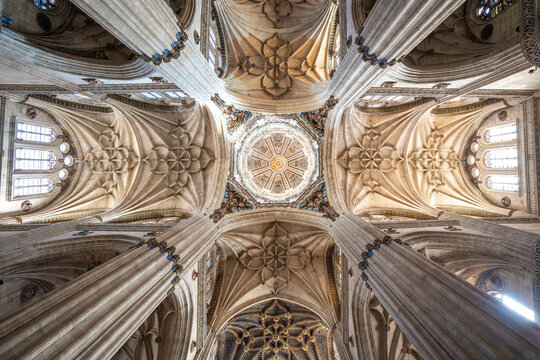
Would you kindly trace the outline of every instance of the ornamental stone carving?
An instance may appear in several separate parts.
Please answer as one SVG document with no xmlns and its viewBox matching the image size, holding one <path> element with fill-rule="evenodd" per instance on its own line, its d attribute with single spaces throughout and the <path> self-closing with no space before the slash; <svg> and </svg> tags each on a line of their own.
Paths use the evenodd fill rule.
<svg viewBox="0 0 540 360">
<path fill-rule="evenodd" d="M 98 141 L 99 147 L 94 148 L 84 156 L 83 163 L 86 163 L 92 173 L 98 174 L 97 182 L 99 187 L 106 191 L 106 195 L 114 195 L 118 189 L 122 185 L 121 174 L 126 173 L 132 169 L 138 164 L 139 160 L 138 156 L 129 148 L 121 142 L 119 135 L 112 127 L 108 127 L 98 136 Z"/>
<path fill-rule="evenodd" d="M 540 17 L 540 10 L 538 1 L 532 0 L 521 0 L 522 12 L 522 17 L 521 28 L 522 40 L 521 38 L 522 51 L 528 61 L 533 65 L 537 67 L 540 66 L 540 47 L 539 43 L 540 37 L 540 31 L 539 27 Z"/>
<path fill-rule="evenodd" d="M 366 132 L 362 135 L 357 144 L 347 148 L 338 156 L 337 160 L 340 165 L 351 173 L 359 175 L 363 184 L 373 189 L 381 185 L 383 174 L 396 169 L 398 164 L 403 161 L 403 158 L 393 146 L 385 143 L 381 136 L 383 136 L 372 127 L 366 128 Z"/>
<path fill-rule="evenodd" d="M 319 317 L 308 310 L 296 305 L 278 300 L 272 300 L 265 303 L 257 305 L 244 311 L 232 319 L 220 335 L 223 346 L 219 351 L 218 359 L 237 359 L 241 358 L 258 359 L 308 359 L 321 360 L 330 358 L 328 354 L 332 352 L 332 343 L 330 331 L 323 324 Z"/>
<path fill-rule="evenodd" d="M 444 174 L 457 169 L 459 161 L 458 157 L 455 151 L 452 149 L 445 148 L 443 142 L 444 135 L 440 134 L 437 130 L 433 130 L 427 139 L 425 147 L 414 152 L 411 157 L 411 162 L 415 168 L 424 174 L 427 182 L 432 188 L 436 188 L 440 186 L 445 185 Z"/>
<path fill-rule="evenodd" d="M 166 176 L 167 180 L 167 187 L 178 197 L 182 195 L 184 189 L 192 180 L 192 175 L 200 172 L 207 168 L 212 161 L 216 160 L 207 151 L 195 142 L 194 136 L 190 135 L 183 125 L 179 125 L 173 130 L 168 133 L 167 144 L 160 146 L 155 146 L 146 156 L 143 161 L 149 164 L 153 173 Z"/>
<path fill-rule="evenodd" d="M 277 99 L 288 91 L 292 84 L 293 79 L 297 77 L 302 77 L 314 69 L 314 64 L 312 64 L 305 58 L 297 58 L 293 55 L 293 51 L 290 42 L 282 40 L 277 33 L 262 43 L 258 56 L 247 56 L 239 63 L 239 67 L 244 71 L 250 75 L 260 77 L 261 85 L 262 89 L 268 94 Z"/>
<path fill-rule="evenodd" d="M 248 269 L 258 272 L 260 277 L 261 283 L 268 287 L 276 294 L 289 283 L 291 276 L 291 272 L 303 270 L 311 260 L 312 256 L 310 251 L 303 246 L 302 242 L 295 242 L 297 235 L 292 235 L 277 222 L 275 222 L 268 228 L 262 236 L 262 241 L 259 243 L 255 243 L 244 250 L 240 257 L 240 262 Z"/>
</svg>

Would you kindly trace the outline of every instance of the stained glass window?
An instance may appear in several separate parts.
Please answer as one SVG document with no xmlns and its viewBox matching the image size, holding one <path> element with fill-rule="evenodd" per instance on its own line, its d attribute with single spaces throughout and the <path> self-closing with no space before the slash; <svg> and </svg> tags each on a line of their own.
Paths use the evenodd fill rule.
<svg viewBox="0 0 540 360">
<path fill-rule="evenodd" d="M 486 131 L 485 137 L 487 142 L 492 143 L 511 141 L 517 139 L 517 129 L 515 125 L 492 128 Z"/>
<path fill-rule="evenodd" d="M 56 134 L 53 129 L 46 127 L 39 126 L 23 123 L 17 123 L 17 128 L 16 137 L 18 140 L 38 142 L 47 143 L 52 143 L 56 138 Z"/>
<path fill-rule="evenodd" d="M 494 175 L 487 178 L 487 186 L 492 189 L 496 190 L 517 192 L 519 189 L 519 180 L 518 176 L 512 175 Z"/>
<path fill-rule="evenodd" d="M 17 148 L 15 151 L 15 170 L 53 170 L 57 163 L 56 155 L 52 151 L 35 149 Z"/>
<path fill-rule="evenodd" d="M 494 18 L 504 11 L 512 6 L 517 0 L 480 0 L 479 5 L 476 11 L 477 16 L 483 20 L 489 20 Z"/>
<path fill-rule="evenodd" d="M 492 150 L 487 152 L 484 158 L 484 162 L 487 167 L 492 168 L 517 168 L 518 163 L 517 152 L 517 148 L 510 148 L 506 149 L 500 149 Z"/>
<path fill-rule="evenodd" d="M 47 10 L 55 7 L 57 3 L 57 0 L 34 0 L 34 4 L 38 7 L 43 10 Z"/>
<path fill-rule="evenodd" d="M 43 177 L 41 178 L 16 178 L 14 181 L 13 192 L 13 196 L 17 197 L 20 196 L 28 196 L 44 194 L 51 192 L 53 189 L 54 185 L 52 180 L 48 178 Z"/>
</svg>

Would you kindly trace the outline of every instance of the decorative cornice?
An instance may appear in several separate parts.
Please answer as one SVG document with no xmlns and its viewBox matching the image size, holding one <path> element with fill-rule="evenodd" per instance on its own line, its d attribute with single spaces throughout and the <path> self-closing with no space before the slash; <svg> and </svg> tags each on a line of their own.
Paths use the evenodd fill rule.
<svg viewBox="0 0 540 360">
<path fill-rule="evenodd" d="M 416 107 L 430 102 L 437 99 L 429 96 L 428 98 L 424 98 L 407 103 L 403 104 L 384 107 L 368 107 L 356 106 L 357 109 L 363 112 L 368 113 L 380 113 L 399 112 L 408 110 Z"/>
<path fill-rule="evenodd" d="M 138 93 L 152 91 L 182 91 L 175 84 L 169 83 L 141 83 L 137 84 L 121 84 L 79 85 L 78 87 L 81 92 L 90 92 L 96 94 L 111 94 L 115 93 L 119 94 L 124 93 Z M 74 94 L 77 92 L 53 85 L 29 85 L 7 84 L 2 84 L 0 87 L 0 91 L 15 94 L 32 94 L 51 95 Z"/>
<path fill-rule="evenodd" d="M 66 100 L 59 99 L 51 96 L 36 94 L 34 94 L 29 97 L 35 99 L 48 102 L 57 105 L 68 108 L 86 111 L 92 112 L 107 113 L 112 113 L 113 109 L 109 107 L 106 107 L 86 104 L 73 102 Z"/>
<path fill-rule="evenodd" d="M 409 210 L 393 209 L 372 209 L 361 212 L 358 216 L 382 215 L 391 216 L 398 216 L 411 218 L 421 220 L 434 220 L 435 218 L 416 211 Z"/>
<path fill-rule="evenodd" d="M 445 227 L 459 225 L 459 220 L 419 220 L 417 221 L 404 221 L 382 222 L 371 222 L 370 224 L 380 229 L 396 229 L 403 228 L 401 229 L 412 228 L 440 227 Z"/>
<path fill-rule="evenodd" d="M 178 106 L 158 104 L 148 103 L 123 96 L 115 94 L 110 94 L 106 97 L 116 101 L 135 107 L 142 109 L 152 110 L 157 111 L 176 112 L 185 108 L 182 106 Z"/>
<path fill-rule="evenodd" d="M 437 97 L 442 97 L 452 95 L 458 95 L 462 90 L 458 88 L 435 89 L 425 88 L 417 88 L 395 87 L 390 88 L 378 87 L 371 87 L 364 95 L 395 95 L 406 96 Z M 514 90 L 492 89 L 478 89 L 460 96 L 467 97 L 526 97 L 533 96 L 536 92 L 536 90 Z"/>
<path fill-rule="evenodd" d="M 146 63 L 151 62 L 157 66 L 161 65 L 163 62 L 167 63 L 174 59 L 179 58 L 181 52 L 185 47 L 185 43 L 189 37 L 185 32 L 180 24 L 178 23 L 179 30 L 176 34 L 176 38 L 171 44 L 171 49 L 166 49 L 160 54 L 156 53 L 151 57 L 145 54 L 139 55 Z"/>
<path fill-rule="evenodd" d="M 487 106 L 501 102 L 505 100 L 501 99 L 487 99 L 487 100 L 471 104 L 454 107 L 442 108 L 437 107 L 432 110 L 431 113 L 437 115 L 445 115 L 461 113 L 481 109 Z"/>
<path fill-rule="evenodd" d="M 155 219 L 159 219 L 173 217 L 177 217 L 180 221 L 180 219 L 184 219 L 190 217 L 190 214 L 176 210 L 166 210 L 162 211 L 156 211 L 146 212 L 128 215 L 123 216 L 119 218 L 113 220 L 110 222 L 115 224 L 122 223 L 130 223 L 136 221 Z"/>
<path fill-rule="evenodd" d="M 540 34 L 540 26 L 539 22 L 540 12 L 540 8 L 538 8 L 538 0 L 521 0 L 522 9 L 521 14 L 521 25 L 520 29 L 521 37 L 521 43 L 522 51 L 525 57 L 532 65 L 537 67 L 540 66 L 540 48 L 539 44 Z"/>
<path fill-rule="evenodd" d="M 81 213 L 64 215 L 52 217 L 38 220 L 32 223 L 39 224 L 46 224 L 62 222 L 66 221 L 79 219 L 83 218 L 100 214 L 103 211 L 92 211 L 88 212 L 83 212 Z"/>
<path fill-rule="evenodd" d="M 478 217 L 489 218 L 496 218 L 500 217 L 503 218 L 507 218 L 506 216 L 499 214 L 489 212 L 484 210 L 472 209 L 446 208 L 448 207 L 440 207 L 437 209 L 441 210 L 458 214 Z"/>
<path fill-rule="evenodd" d="M 540 162 L 540 147 L 539 124 L 538 120 L 540 115 L 538 111 L 540 104 L 536 98 L 523 103 L 523 125 L 521 135 L 523 139 L 523 144 L 525 164 L 525 181 L 527 193 L 527 211 L 532 214 L 540 215 L 540 196 L 539 192 Z"/>
</svg>

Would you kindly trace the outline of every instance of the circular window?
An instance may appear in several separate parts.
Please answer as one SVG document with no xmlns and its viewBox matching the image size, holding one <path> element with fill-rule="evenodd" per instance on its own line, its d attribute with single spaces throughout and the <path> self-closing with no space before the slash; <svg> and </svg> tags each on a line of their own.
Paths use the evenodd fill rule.
<svg viewBox="0 0 540 360">
<path fill-rule="evenodd" d="M 69 152 L 70 148 L 70 147 L 69 143 L 65 142 L 61 143 L 63 144 L 60 144 L 59 148 L 61 152 L 65 154 L 65 153 Z"/>
<path fill-rule="evenodd" d="M 501 201 L 502 205 L 506 207 L 509 207 L 511 204 L 511 199 L 508 197 L 506 196 L 501 199 Z"/>
<path fill-rule="evenodd" d="M 67 169 L 63 168 L 58 173 L 58 177 L 62 180 L 66 180 L 69 176 L 69 171 Z"/>
<path fill-rule="evenodd" d="M 472 144 L 471 142 L 470 148 L 473 153 L 475 153 L 479 151 L 480 147 L 480 146 L 477 142 L 473 142 Z"/>
<path fill-rule="evenodd" d="M 65 157 L 63 161 L 64 161 L 64 165 L 70 167 L 74 164 L 74 158 L 70 155 L 69 155 Z"/>
<path fill-rule="evenodd" d="M 471 174 L 474 178 L 478 178 L 480 174 L 480 171 L 478 167 L 473 167 L 475 168 L 471 169 Z"/>
<path fill-rule="evenodd" d="M 469 155 L 467 158 L 467 164 L 470 165 L 474 165 L 476 163 L 476 159 L 474 155 Z"/>
</svg>

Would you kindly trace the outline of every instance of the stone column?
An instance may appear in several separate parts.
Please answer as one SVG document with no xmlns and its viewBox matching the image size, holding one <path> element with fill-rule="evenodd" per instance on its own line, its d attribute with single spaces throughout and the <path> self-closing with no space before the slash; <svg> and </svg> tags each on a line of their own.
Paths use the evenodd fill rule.
<svg viewBox="0 0 540 360">
<path fill-rule="evenodd" d="M 371 11 L 358 38 L 357 51 L 353 48 L 349 50 L 339 66 L 331 84 L 329 94 L 334 95 L 340 102 L 340 106 L 346 107 L 361 96 L 380 77 L 392 66 L 415 47 L 426 35 L 430 33 L 464 2 L 464 0 L 378 0 Z"/>
<path fill-rule="evenodd" d="M 505 308 L 503 304 L 425 258 L 397 240 L 393 240 L 381 231 L 353 215 L 344 213 L 331 226 L 330 231 L 336 242 L 352 263 L 357 263 L 362 272 L 360 277 L 372 290 L 382 304 L 425 359 L 540 359 L 540 327 Z"/>
<path fill-rule="evenodd" d="M 163 300 L 183 275 L 183 268 L 189 268 L 212 246 L 217 236 L 216 225 L 205 215 L 197 215 L 183 221 L 156 238 L 113 259 L 76 279 L 60 290 L 52 292 L 20 312 L 2 320 L 0 324 L 0 359 L 81 359 L 103 359 L 111 357 L 121 347 L 140 325 Z"/>
<path fill-rule="evenodd" d="M 205 98 L 208 102 L 214 93 L 221 93 L 222 84 L 215 74 L 213 68 L 209 65 L 192 38 L 179 27 L 177 18 L 165 0 L 144 1 L 134 2 L 126 0 L 111 0 L 105 1 L 83 0 L 72 0 L 73 3 L 131 49 L 139 54 L 152 58 L 156 54 L 162 56 L 162 61 L 158 61 L 160 72 L 186 92 L 201 101 Z M 177 43 L 180 39 L 180 57 L 165 60 L 162 55 L 167 52 L 174 53 L 173 43 Z M 145 31 L 141 31 L 145 26 L 149 26 Z"/>
<path fill-rule="evenodd" d="M 516 259 L 516 263 L 520 263 L 525 268 L 531 271 L 533 282 L 533 304 L 536 322 L 540 322 L 540 235 L 522 230 L 476 218 L 466 216 L 449 212 L 445 212 L 438 217 L 442 220 L 458 220 L 461 225 L 473 230 L 480 231 L 484 234 L 498 240 L 511 244 L 513 257 L 514 255 Z"/>
</svg>

